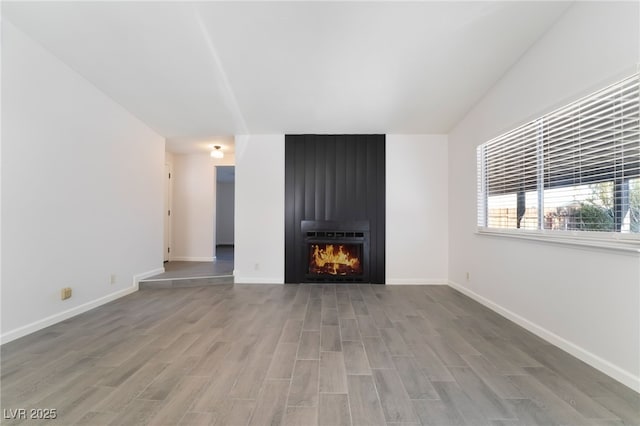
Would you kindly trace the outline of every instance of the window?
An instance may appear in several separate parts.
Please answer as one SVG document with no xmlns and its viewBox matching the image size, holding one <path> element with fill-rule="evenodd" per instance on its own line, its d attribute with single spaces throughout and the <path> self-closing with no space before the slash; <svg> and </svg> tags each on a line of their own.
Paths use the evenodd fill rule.
<svg viewBox="0 0 640 426">
<path fill-rule="evenodd" d="M 640 234 L 640 73 L 630 77 L 480 145 L 477 150 L 478 170 L 478 226 L 482 229 L 513 229 L 537 231 L 590 231 Z"/>
</svg>

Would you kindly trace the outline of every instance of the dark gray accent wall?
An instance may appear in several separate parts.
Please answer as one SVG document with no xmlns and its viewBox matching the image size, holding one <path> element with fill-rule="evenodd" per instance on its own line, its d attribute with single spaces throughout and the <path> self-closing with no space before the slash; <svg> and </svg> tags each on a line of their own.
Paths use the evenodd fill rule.
<svg viewBox="0 0 640 426">
<path fill-rule="evenodd" d="M 302 220 L 335 221 L 353 221 L 368 220 L 370 225 L 370 282 L 383 284 L 385 279 L 385 135 L 285 135 L 285 283 L 302 282 L 299 266 L 307 252 L 301 249 L 303 240 L 300 226 Z"/>
</svg>

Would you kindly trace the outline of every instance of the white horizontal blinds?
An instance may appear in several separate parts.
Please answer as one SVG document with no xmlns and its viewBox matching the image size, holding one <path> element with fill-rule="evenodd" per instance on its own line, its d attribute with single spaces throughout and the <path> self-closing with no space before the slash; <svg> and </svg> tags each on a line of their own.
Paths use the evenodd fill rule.
<svg viewBox="0 0 640 426">
<path fill-rule="evenodd" d="M 637 74 L 481 145 L 478 150 L 478 223 L 489 227 L 561 230 L 640 232 L 640 78 Z"/>
<path fill-rule="evenodd" d="M 617 177 L 627 177 L 638 176 L 640 160 L 639 129 L 640 121 L 638 98 L 639 89 L 638 76 L 636 75 L 544 117 L 545 188 L 611 181 Z"/>
<path fill-rule="evenodd" d="M 485 174 L 486 166 L 484 161 L 485 157 L 484 152 L 484 145 L 480 145 L 476 150 L 477 162 L 477 225 L 484 228 L 487 224 L 486 217 L 486 189 Z"/>
<path fill-rule="evenodd" d="M 545 228 L 562 230 L 625 231 L 622 225 L 630 207 L 628 203 L 629 191 L 628 179 L 640 176 L 640 121 L 639 98 L 640 88 L 637 74 L 543 117 L 544 186 Z"/>
<path fill-rule="evenodd" d="M 537 184 L 537 157 L 536 153 L 537 135 L 537 129 L 534 121 L 506 134 L 490 141 L 484 146 L 486 169 L 486 188 L 488 196 L 536 190 Z"/>
<path fill-rule="evenodd" d="M 537 180 L 538 157 L 537 152 L 537 123 L 528 123 L 483 145 L 482 150 L 484 158 L 484 187 L 486 192 L 485 203 L 485 222 L 487 227 L 496 228 L 525 228 L 536 229 L 538 220 L 537 215 L 537 199 L 534 195 L 538 185 Z M 533 198 L 527 194 L 534 194 Z"/>
</svg>

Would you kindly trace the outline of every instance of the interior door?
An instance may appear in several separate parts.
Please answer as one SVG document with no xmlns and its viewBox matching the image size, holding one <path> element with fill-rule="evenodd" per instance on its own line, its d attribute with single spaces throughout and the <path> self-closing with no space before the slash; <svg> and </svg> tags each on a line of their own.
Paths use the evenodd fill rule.
<svg viewBox="0 0 640 426">
<path fill-rule="evenodd" d="M 165 182 L 164 186 L 165 190 L 164 197 L 165 202 L 164 205 L 164 250 L 163 248 L 165 262 L 170 260 L 171 230 L 171 168 L 169 164 L 165 164 Z"/>
</svg>

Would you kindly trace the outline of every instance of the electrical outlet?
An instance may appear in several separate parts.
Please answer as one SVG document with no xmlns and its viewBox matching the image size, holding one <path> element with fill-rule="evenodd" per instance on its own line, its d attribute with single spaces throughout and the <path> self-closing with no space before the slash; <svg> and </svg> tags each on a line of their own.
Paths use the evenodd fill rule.
<svg viewBox="0 0 640 426">
<path fill-rule="evenodd" d="M 110 284 L 112 284 L 112 285 L 117 283 L 117 278 L 116 274 L 111 274 L 110 277 Z"/>
<path fill-rule="evenodd" d="M 64 300 L 70 298 L 72 295 L 72 289 L 69 287 L 65 288 L 64 287 L 61 291 L 61 300 Z"/>
<path fill-rule="evenodd" d="M 254 268 L 254 270 L 258 271 L 260 269 L 260 265 L 259 263 L 255 263 Z"/>
<path fill-rule="evenodd" d="M 470 272 L 466 272 L 466 280 L 467 282 L 470 281 Z"/>
</svg>

